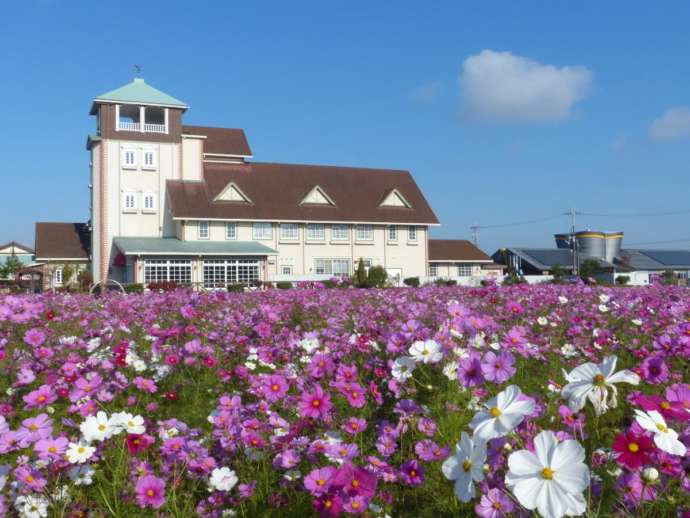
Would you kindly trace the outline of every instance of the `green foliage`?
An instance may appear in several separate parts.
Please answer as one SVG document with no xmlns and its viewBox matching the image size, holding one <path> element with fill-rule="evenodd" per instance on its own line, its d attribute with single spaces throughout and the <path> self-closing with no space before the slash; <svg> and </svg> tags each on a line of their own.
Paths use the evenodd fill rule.
<svg viewBox="0 0 690 518">
<path fill-rule="evenodd" d="M 84 269 L 79 271 L 77 278 L 79 284 L 82 291 L 88 291 L 93 283 L 93 275 L 88 269 Z"/>
<path fill-rule="evenodd" d="M 4 264 L 0 265 L 0 278 L 8 278 L 12 276 L 18 272 L 23 266 L 20 260 L 14 255 L 9 255 L 5 260 Z"/>
<path fill-rule="evenodd" d="M 358 264 L 357 268 L 354 275 L 353 282 L 355 286 L 360 287 L 364 287 L 367 281 L 367 275 L 365 266 L 364 262 L 362 258 L 360 258 Z"/>
<path fill-rule="evenodd" d="M 403 280 L 403 283 L 408 286 L 413 287 L 419 287 L 420 285 L 420 281 L 419 277 L 408 277 Z"/>
<path fill-rule="evenodd" d="M 594 276 L 599 270 L 599 262 L 595 259 L 588 258 L 584 260 L 579 267 L 579 273 L 581 278 L 586 281 L 587 280 L 594 277 Z"/>
<path fill-rule="evenodd" d="M 232 283 L 234 284 L 227 284 L 226 288 L 228 292 L 243 292 L 245 286 L 242 284 L 236 283 Z"/>
<path fill-rule="evenodd" d="M 615 283 L 619 285 L 625 285 L 629 283 L 630 279 L 630 277 L 626 275 L 620 275 L 615 279 Z"/>
<path fill-rule="evenodd" d="M 559 265 L 555 265 L 551 268 L 550 272 L 553 277 L 552 283 L 559 284 L 563 281 L 563 276 L 567 275 L 567 271 L 563 267 Z"/>
<path fill-rule="evenodd" d="M 143 293 L 144 289 L 144 285 L 140 283 L 130 283 L 132 284 L 127 284 L 123 285 L 123 287 L 125 291 L 125 293 L 129 294 L 134 293 Z"/>
<path fill-rule="evenodd" d="M 435 286 L 453 286 L 457 285 L 457 281 L 453 279 L 449 279 L 439 278 L 434 281 Z"/>
<path fill-rule="evenodd" d="M 281 289 L 289 289 L 293 288 L 293 284 L 290 282 L 286 281 L 276 282 L 276 288 Z"/>
<path fill-rule="evenodd" d="M 666 270 L 661 273 L 660 282 L 665 285 L 673 285 L 677 284 L 678 278 L 675 272 L 670 270 Z"/>
<path fill-rule="evenodd" d="M 387 272 L 383 266 L 378 265 L 376 266 L 372 266 L 369 270 L 367 278 L 367 283 L 368 287 L 374 287 L 381 288 L 385 287 L 387 278 L 388 276 Z"/>
<path fill-rule="evenodd" d="M 521 284 L 525 284 L 526 282 L 524 278 L 518 274 L 512 269 L 505 277 L 503 281 L 503 285 L 508 286 L 516 285 Z"/>
<path fill-rule="evenodd" d="M 75 267 L 70 264 L 65 264 L 62 269 L 62 274 L 63 286 L 67 287 L 71 284 L 76 272 Z"/>
</svg>

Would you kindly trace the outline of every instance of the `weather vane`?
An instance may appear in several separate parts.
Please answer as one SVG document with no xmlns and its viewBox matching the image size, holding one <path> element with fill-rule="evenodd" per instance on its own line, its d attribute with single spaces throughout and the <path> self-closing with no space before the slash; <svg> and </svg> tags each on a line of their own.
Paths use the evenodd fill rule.
<svg viewBox="0 0 690 518">
<path fill-rule="evenodd" d="M 140 77 L 143 66 L 138 64 L 136 64 L 133 66 L 135 74 L 136 77 Z"/>
</svg>

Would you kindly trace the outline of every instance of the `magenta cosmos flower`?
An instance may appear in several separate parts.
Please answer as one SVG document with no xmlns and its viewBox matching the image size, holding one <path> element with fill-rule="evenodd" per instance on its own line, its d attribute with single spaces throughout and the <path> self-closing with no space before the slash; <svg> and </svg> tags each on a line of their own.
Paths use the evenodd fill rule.
<svg viewBox="0 0 690 518">
<path fill-rule="evenodd" d="M 139 478 L 135 488 L 137 504 L 142 508 L 150 505 L 152 508 L 159 508 L 164 504 L 165 500 L 164 492 L 165 490 L 165 484 L 163 480 L 153 475 L 147 475 Z"/>
<path fill-rule="evenodd" d="M 44 407 L 51 404 L 56 401 L 57 397 L 48 385 L 42 385 L 37 389 L 23 396 L 23 399 L 26 404 L 24 408 L 28 410 L 38 407 Z"/>
<path fill-rule="evenodd" d="M 366 470 L 356 466 L 348 462 L 339 468 L 332 480 L 332 487 L 341 488 L 343 492 L 349 495 L 359 495 L 370 500 L 376 494 L 377 480 L 375 476 Z"/>
<path fill-rule="evenodd" d="M 46 339 L 45 333 L 41 330 L 37 328 L 32 328 L 24 333 L 24 339 L 25 343 L 34 347 L 38 347 L 44 343 Z"/>
<path fill-rule="evenodd" d="M 303 417 L 309 417 L 317 419 L 324 419 L 332 407 L 331 399 L 329 394 L 323 391 L 324 390 L 318 384 L 313 392 L 307 392 L 303 394 L 300 404 L 300 412 Z"/>
<path fill-rule="evenodd" d="M 482 372 L 482 367 L 479 356 L 472 353 L 469 357 L 463 358 L 460 362 L 457 374 L 458 379 L 465 388 L 468 388 L 481 385 L 484 383 L 484 378 Z"/>
<path fill-rule="evenodd" d="M 278 401 L 284 397 L 288 390 L 288 384 L 283 376 L 276 374 L 266 376 L 262 376 L 261 391 L 267 401 L 272 402 Z"/>
<path fill-rule="evenodd" d="M 313 470 L 304 478 L 304 486 L 312 495 L 317 496 L 324 495 L 329 491 L 333 477 L 337 469 L 329 466 Z"/>
<path fill-rule="evenodd" d="M 482 496 L 480 501 L 475 507 L 476 514 L 482 518 L 503 518 L 514 511 L 516 506 L 504 492 L 496 488 L 492 488 L 487 493 Z"/>
<path fill-rule="evenodd" d="M 627 433 L 618 435 L 614 442 L 613 448 L 617 455 L 617 461 L 621 464 L 631 469 L 636 470 L 650 462 L 649 455 L 656 450 L 653 444 L 651 438 L 645 435 L 638 434 L 632 431 L 628 431 Z"/>
<path fill-rule="evenodd" d="M 417 486 L 422 484 L 424 480 L 424 467 L 416 460 L 408 460 L 401 465 L 400 474 L 401 479 L 407 484 L 411 486 Z"/>
<path fill-rule="evenodd" d="M 482 373 L 486 379 L 495 383 L 500 384 L 508 380 L 515 374 L 516 370 L 514 366 L 515 360 L 512 354 L 506 351 L 496 354 L 490 351 L 485 354 L 482 360 L 481 369 Z"/>
</svg>

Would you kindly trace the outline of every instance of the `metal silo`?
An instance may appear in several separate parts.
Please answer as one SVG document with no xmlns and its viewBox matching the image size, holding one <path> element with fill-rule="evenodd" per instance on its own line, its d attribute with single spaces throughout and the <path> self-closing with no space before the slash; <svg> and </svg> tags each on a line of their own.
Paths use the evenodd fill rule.
<svg viewBox="0 0 690 518">
<path fill-rule="evenodd" d="M 623 232 L 605 232 L 605 260 L 610 263 L 613 263 L 614 259 L 620 254 L 623 236 Z"/>
<path fill-rule="evenodd" d="M 570 234 L 566 233 L 564 234 L 554 234 L 555 239 L 557 248 L 562 249 L 572 249 L 572 245 L 571 238 Z"/>
<path fill-rule="evenodd" d="M 575 239 L 577 243 L 578 253 L 581 258 L 590 258 L 605 259 L 606 255 L 605 234 L 601 232 L 590 231 L 588 230 L 575 233 Z"/>
</svg>

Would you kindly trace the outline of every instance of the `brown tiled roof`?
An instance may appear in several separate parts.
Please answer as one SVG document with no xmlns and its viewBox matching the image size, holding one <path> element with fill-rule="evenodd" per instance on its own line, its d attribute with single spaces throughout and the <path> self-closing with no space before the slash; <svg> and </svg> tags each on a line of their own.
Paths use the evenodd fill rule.
<svg viewBox="0 0 690 518">
<path fill-rule="evenodd" d="M 204 142 L 204 153 L 211 154 L 245 156 L 251 156 L 252 154 L 243 129 L 222 128 L 182 125 L 182 134 L 207 136 Z"/>
<path fill-rule="evenodd" d="M 489 257 L 472 243 L 466 240 L 429 239 L 429 261 L 491 261 L 491 258 Z"/>
<path fill-rule="evenodd" d="M 204 168 L 205 182 L 167 181 L 171 209 L 174 217 L 189 219 L 232 219 L 249 220 L 399 223 L 437 224 L 438 220 L 409 172 L 404 171 L 324 166 L 263 163 L 229 164 L 206 164 Z M 251 201 L 251 203 L 219 201 L 212 201 L 232 181 Z M 303 199 L 315 186 L 319 186 L 335 205 L 300 205 Z M 381 202 L 392 189 L 397 189 L 412 207 L 380 207 Z"/>
<path fill-rule="evenodd" d="M 44 259 L 58 258 L 73 259 L 81 259 L 88 260 L 89 256 L 90 242 L 90 232 L 87 225 L 82 223 L 64 223 L 36 222 L 35 241 L 35 253 L 37 260 Z"/>
</svg>

